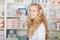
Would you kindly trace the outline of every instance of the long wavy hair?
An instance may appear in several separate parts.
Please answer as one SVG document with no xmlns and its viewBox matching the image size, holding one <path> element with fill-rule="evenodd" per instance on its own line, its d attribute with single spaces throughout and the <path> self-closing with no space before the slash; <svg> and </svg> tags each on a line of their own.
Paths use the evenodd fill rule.
<svg viewBox="0 0 60 40">
<path fill-rule="evenodd" d="M 43 22 L 44 26 L 45 24 L 46 32 L 46 39 L 48 39 L 48 27 L 46 18 L 45 18 L 43 10 L 40 4 L 35 3 L 31 3 L 30 7 L 31 6 L 37 6 L 37 7 L 39 11 L 39 15 L 33 20 L 29 17 L 29 13 L 27 16 L 27 22 L 28 30 L 27 28 L 28 36 L 31 37 L 35 34 L 34 33 L 41 23 Z"/>
</svg>

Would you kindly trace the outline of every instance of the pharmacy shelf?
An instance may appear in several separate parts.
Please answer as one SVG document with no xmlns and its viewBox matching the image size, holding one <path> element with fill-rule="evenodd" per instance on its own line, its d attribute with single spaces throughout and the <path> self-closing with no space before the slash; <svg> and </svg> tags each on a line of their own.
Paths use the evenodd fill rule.
<svg viewBox="0 0 60 40">
<path fill-rule="evenodd" d="M 6 3 L 9 4 L 24 4 L 26 3 L 21 2 L 14 2 L 10 3 Z M 60 4 L 58 3 L 38 3 L 41 4 L 53 4 L 51 5 L 56 4 Z M 26 4 L 30 4 L 31 3 L 27 3 Z"/>
<path fill-rule="evenodd" d="M 9 19 L 9 17 L 18 18 L 20 16 L 7 16 Z"/>
<path fill-rule="evenodd" d="M 56 5 L 60 3 L 53 3 L 55 4 L 51 3 L 48 3 L 48 5 Z"/>
<path fill-rule="evenodd" d="M 38 3 L 41 4 L 60 4 L 60 3 Z"/>
<path fill-rule="evenodd" d="M 38 3 L 41 4 L 48 4 L 46 3 Z"/>
<path fill-rule="evenodd" d="M 47 18 L 50 19 L 60 19 L 60 17 L 50 17 L 52 18 Z"/>
<path fill-rule="evenodd" d="M 5 16 L 0 16 L 0 18 L 3 18 Z"/>
<path fill-rule="evenodd" d="M 8 29 L 13 29 L 16 30 L 14 29 L 23 30 L 28 30 L 25 28 L 5 28 Z"/>
<path fill-rule="evenodd" d="M 50 4 L 58 4 L 56 3 L 47 3 Z"/>
<path fill-rule="evenodd" d="M 11 3 L 7 3 L 10 4 L 26 4 L 22 2 L 13 2 Z"/>
<path fill-rule="evenodd" d="M 55 31 L 59 31 L 60 33 L 60 29 L 50 29 L 48 30 Z"/>
<path fill-rule="evenodd" d="M 15 2 L 11 3 L 6 3 L 9 4 L 24 4 L 26 3 L 21 2 Z M 53 5 L 53 3 L 38 3 L 41 4 L 49 4 Z M 31 3 L 27 3 L 26 4 L 30 4 Z M 54 4 L 56 4 L 55 2 Z M 58 3 L 57 2 L 57 4 L 58 4 Z"/>
<path fill-rule="evenodd" d="M 15 5 L 19 5 L 23 6 L 24 4 L 24 6 L 29 5 L 31 3 L 27 3 L 19 2 L 21 3 L 15 2 L 13 3 L 7 3 L 7 5 L 12 5 L 10 4 Z M 25 5 L 25 4 L 26 4 L 27 5 Z"/>
<path fill-rule="evenodd" d="M 11 3 L 6 3 L 9 4 L 25 4 L 22 2 L 13 2 Z"/>
<path fill-rule="evenodd" d="M 17 38 L 6 38 L 6 40 L 20 40 Z"/>
<path fill-rule="evenodd" d="M 4 28 L 0 28 L 0 30 L 4 30 Z"/>
</svg>

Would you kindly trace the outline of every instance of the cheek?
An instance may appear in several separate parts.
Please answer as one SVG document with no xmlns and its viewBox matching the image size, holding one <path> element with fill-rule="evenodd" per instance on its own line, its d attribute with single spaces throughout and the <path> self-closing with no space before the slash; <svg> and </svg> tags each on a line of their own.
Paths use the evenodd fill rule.
<svg viewBox="0 0 60 40">
<path fill-rule="evenodd" d="M 35 17 L 33 18 L 37 17 L 38 14 L 37 13 L 33 13 L 32 15 L 31 13 L 31 17 Z"/>
<path fill-rule="evenodd" d="M 37 16 L 38 14 L 38 12 L 36 12 L 33 14 Z"/>
<path fill-rule="evenodd" d="M 29 12 L 28 10 L 28 14 L 31 14 L 30 10 Z"/>
<path fill-rule="evenodd" d="M 34 14 L 35 17 L 37 17 L 37 14 Z"/>
</svg>

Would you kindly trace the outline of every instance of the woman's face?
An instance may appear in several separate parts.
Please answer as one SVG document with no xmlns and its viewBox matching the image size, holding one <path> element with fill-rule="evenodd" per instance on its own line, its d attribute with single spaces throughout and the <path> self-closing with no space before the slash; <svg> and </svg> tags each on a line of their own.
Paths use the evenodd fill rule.
<svg viewBox="0 0 60 40">
<path fill-rule="evenodd" d="M 38 7 L 36 6 L 30 6 L 28 13 L 29 13 L 31 19 L 35 19 L 38 15 Z"/>
</svg>

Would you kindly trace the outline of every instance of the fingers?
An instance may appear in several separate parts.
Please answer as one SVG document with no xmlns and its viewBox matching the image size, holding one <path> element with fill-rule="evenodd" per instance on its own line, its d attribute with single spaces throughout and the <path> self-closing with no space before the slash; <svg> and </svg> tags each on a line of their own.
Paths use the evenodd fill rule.
<svg viewBox="0 0 60 40">
<path fill-rule="evenodd" d="M 23 13 L 19 10 L 16 10 L 16 13 L 21 15 Z"/>
<path fill-rule="evenodd" d="M 16 10 L 16 13 L 19 14 L 19 10 Z"/>
</svg>

